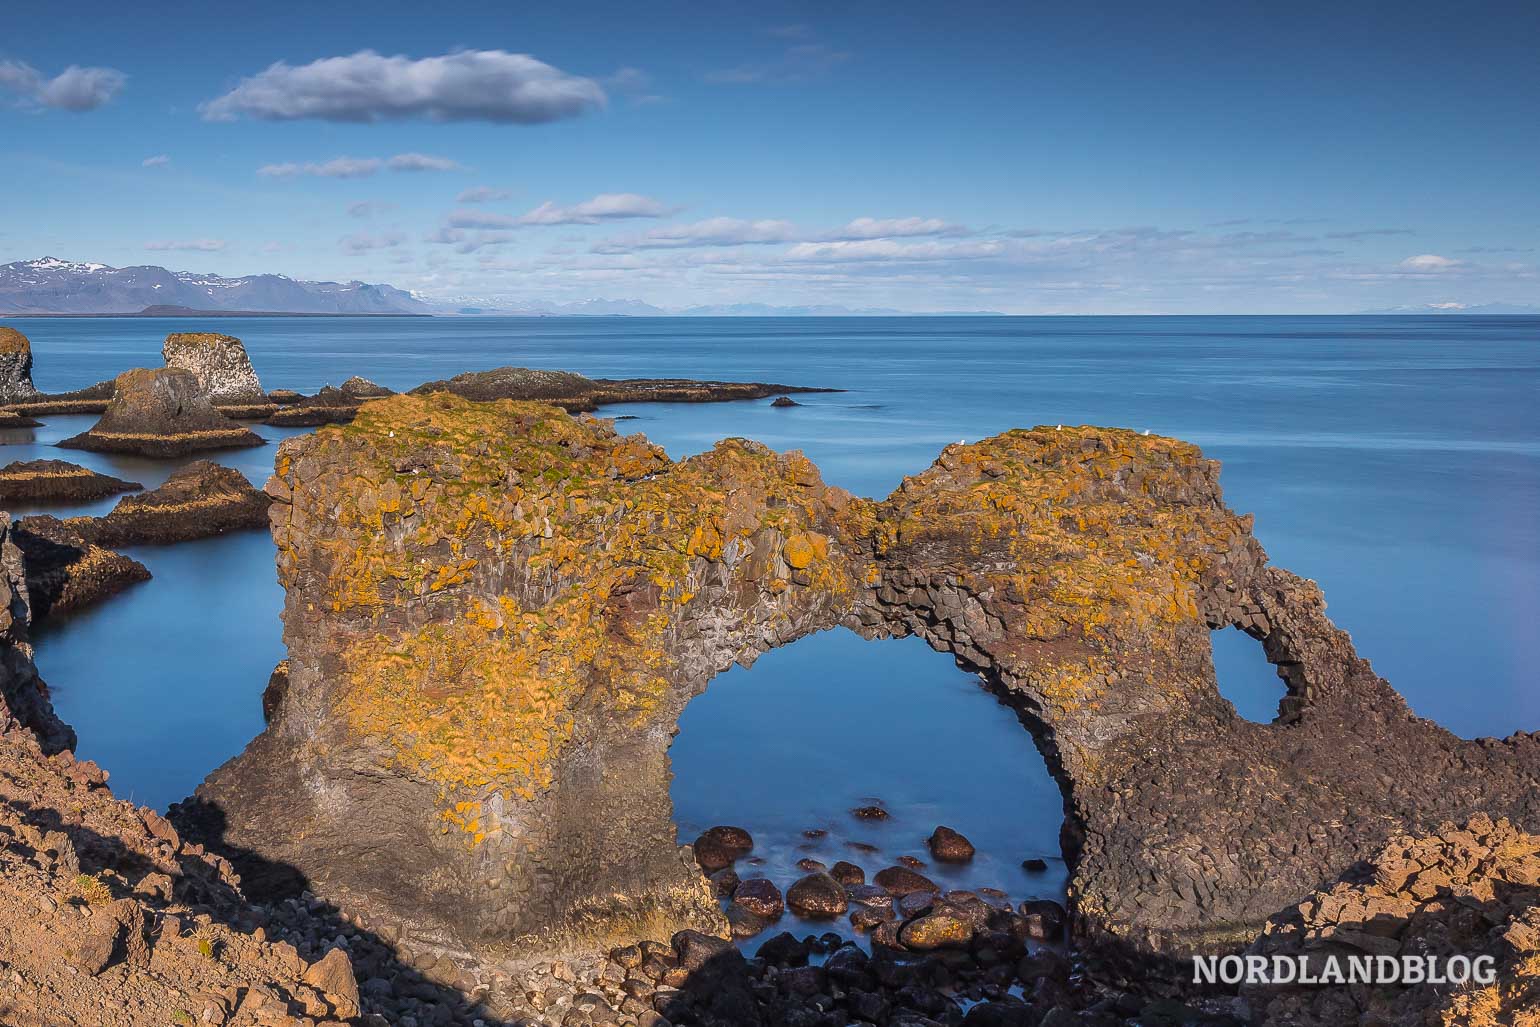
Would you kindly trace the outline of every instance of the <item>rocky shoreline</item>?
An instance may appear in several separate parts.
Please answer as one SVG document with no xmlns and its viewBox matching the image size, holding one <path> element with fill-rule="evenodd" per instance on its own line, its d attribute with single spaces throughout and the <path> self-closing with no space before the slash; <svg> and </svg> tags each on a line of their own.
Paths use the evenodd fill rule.
<svg viewBox="0 0 1540 1027">
<path fill-rule="evenodd" d="M 581 412 L 619 401 L 703 402 L 824 391 L 755 383 L 606 380 L 516 367 L 471 373 L 398 395 L 357 377 L 311 398 L 262 388 L 238 339 L 203 333 L 167 337 L 164 368 L 127 371 L 108 388 L 98 425 L 64 444 L 162 457 L 263 440 L 230 418 L 333 426 L 283 442 L 265 495 L 231 469 L 198 460 L 101 517 L 0 517 L 0 1011 L 20 1022 L 88 1021 L 105 1008 L 122 1024 L 617 1025 L 946 1027 L 1521 1022 L 1540 986 L 1540 737 L 1462 741 L 1411 713 L 1328 619 L 1316 586 L 1268 563 L 1247 518 L 1224 506 L 1216 465 L 1184 442 L 1098 427 L 1037 428 L 952 447 L 880 503 L 826 485 L 810 461 L 736 438 L 682 462 Z M 801 861 L 797 879 L 759 877 L 751 832 L 723 824 L 680 847 L 668 794 L 668 745 L 683 706 L 726 667 L 834 625 L 874 638 L 915 634 L 953 657 L 1021 717 L 1065 793 L 1064 855 L 1073 873 L 1067 903 L 941 886 L 921 859 Z M 172 543 L 272 523 L 289 653 L 261 699 L 269 727 L 166 818 L 112 798 L 103 769 L 78 760 L 31 661 L 30 625 L 101 599 L 149 572 L 107 546 Z M 1503 968 L 1492 988 L 1193 989 L 1189 954 L 1318 955 L 1338 949 L 1374 953 L 1483 951 Z M 1233 624 L 1254 637 L 1289 688 L 1275 723 L 1244 722 L 1215 688 L 1208 631 Z M 24 501 L 100 498 L 139 487 L 57 460 L 0 468 L 0 494 Z M 35 393 L 26 337 L 0 332 L 0 399 L 11 412 L 60 400 Z M 925 853 L 938 865 L 974 859 L 974 844 L 952 828 L 930 824 Z M 849 923 L 863 944 L 815 926 Z"/>
</svg>

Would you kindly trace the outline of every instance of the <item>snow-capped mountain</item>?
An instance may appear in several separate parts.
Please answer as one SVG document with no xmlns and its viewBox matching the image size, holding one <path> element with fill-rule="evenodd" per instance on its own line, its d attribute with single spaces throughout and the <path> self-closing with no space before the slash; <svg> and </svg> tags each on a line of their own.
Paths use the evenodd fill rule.
<svg viewBox="0 0 1540 1027">
<path fill-rule="evenodd" d="M 136 313 L 150 306 L 172 306 L 201 310 L 262 311 L 331 314 L 425 313 L 430 308 L 407 292 L 389 286 L 355 281 L 346 283 L 297 281 L 281 275 L 256 275 L 234 278 L 190 272 L 173 272 L 157 266 L 115 268 L 102 264 L 46 258 L 0 265 L 0 313 L 74 313 L 81 314 Z"/>
</svg>

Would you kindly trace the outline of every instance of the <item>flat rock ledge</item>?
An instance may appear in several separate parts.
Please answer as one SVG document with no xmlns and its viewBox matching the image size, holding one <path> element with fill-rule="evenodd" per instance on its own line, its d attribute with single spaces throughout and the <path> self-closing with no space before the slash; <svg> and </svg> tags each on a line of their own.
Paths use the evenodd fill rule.
<svg viewBox="0 0 1540 1027">
<path fill-rule="evenodd" d="M 168 544 L 213 536 L 235 531 L 267 527 L 270 497 L 253 487 L 241 472 L 204 460 L 193 461 L 176 471 L 159 488 L 123 499 L 104 517 L 71 517 L 58 523 L 81 539 L 102 546 Z M 34 518 L 22 518 L 20 526 L 27 529 Z"/>
<path fill-rule="evenodd" d="M 13 462 L 0 469 L 0 502 L 88 502 L 144 488 L 141 484 L 116 478 L 70 462 L 46 459 Z"/>
<path fill-rule="evenodd" d="M 278 866 L 302 873 L 319 895 L 419 942 L 462 951 L 563 951 L 692 929 L 727 933 L 713 890 L 675 838 L 667 750 L 681 710 L 720 671 L 816 631 L 843 625 L 871 638 L 914 634 L 953 656 L 1022 717 L 1065 795 L 1072 928 L 1107 958 L 1240 950 L 1282 908 L 1376 853 L 1391 836 L 1483 813 L 1540 828 L 1540 737 L 1465 741 L 1414 715 L 1329 620 L 1316 585 L 1268 564 L 1250 520 L 1223 505 L 1216 464 L 1186 442 L 1103 427 L 1035 428 L 945 449 L 935 463 L 877 503 L 825 485 L 808 459 L 735 438 L 679 463 L 645 440 L 538 403 L 472 403 L 444 393 L 389 398 L 363 406 L 354 422 L 284 442 L 269 486 L 289 660 L 288 687 L 270 725 L 241 755 L 212 774 L 180 814 L 187 828 L 223 845 L 254 875 Z M 1275 723 L 1243 720 L 1215 687 L 1210 631 L 1234 624 L 1254 637 L 1288 689 Z"/>
<path fill-rule="evenodd" d="M 167 458 L 207 450 L 265 445 L 263 438 L 218 413 L 194 373 L 178 368 L 128 370 L 115 379 L 112 398 L 98 423 L 86 432 L 58 442 L 59 447 Z"/>
</svg>

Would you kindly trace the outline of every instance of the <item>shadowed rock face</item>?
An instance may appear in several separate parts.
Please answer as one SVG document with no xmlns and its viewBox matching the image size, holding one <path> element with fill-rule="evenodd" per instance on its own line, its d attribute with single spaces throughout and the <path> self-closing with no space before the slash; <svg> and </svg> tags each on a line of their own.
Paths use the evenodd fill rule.
<svg viewBox="0 0 1540 1027">
<path fill-rule="evenodd" d="M 98 423 L 88 431 L 57 443 L 62 447 L 108 452 L 124 452 L 156 457 L 173 457 L 203 450 L 263 445 L 263 439 L 218 413 L 194 373 L 180 368 L 130 370 L 115 378 L 112 399 Z"/>
<path fill-rule="evenodd" d="M 162 354 L 167 366 L 192 371 L 215 404 L 266 404 L 268 400 L 241 341 L 235 337 L 214 333 L 170 333 L 164 342 Z"/>
<path fill-rule="evenodd" d="M 0 402 L 12 402 L 29 398 L 38 393 L 31 380 L 32 358 L 30 342 L 24 334 L 12 328 L 0 326 Z"/>
<path fill-rule="evenodd" d="M 433 943 L 499 951 L 583 947 L 695 926 L 726 932 L 709 887 L 677 847 L 669 797 L 667 747 L 681 710 L 718 672 L 810 633 L 843 624 L 869 637 L 917 634 L 955 657 L 1020 714 L 1064 791 L 1076 928 L 1113 953 L 1238 948 L 1271 914 L 1373 852 L 1392 833 L 1483 810 L 1536 824 L 1540 740 L 1465 742 L 1412 715 L 1327 618 L 1316 586 L 1268 564 L 1250 522 L 1224 507 L 1215 464 L 1186 443 L 1106 428 L 1037 428 L 951 448 L 880 504 L 825 485 L 807 459 L 736 439 L 677 464 L 643 439 L 533 403 L 472 404 L 444 394 L 396 397 L 365 405 L 353 424 L 285 442 L 269 487 L 290 657 L 287 688 L 267 731 L 199 788 L 203 812 L 229 824 L 223 842 L 305 872 L 317 892 Z M 1230 623 L 1257 636 L 1290 688 L 1276 724 L 1242 720 L 1216 690 L 1208 633 Z"/>
<path fill-rule="evenodd" d="M 73 730 L 56 716 L 33 662 L 29 634 L 33 613 L 22 551 L 18 548 L 10 515 L 0 511 L 0 735 L 23 734 L 34 739 L 44 752 L 50 754 L 74 747 L 76 740 Z"/>
</svg>

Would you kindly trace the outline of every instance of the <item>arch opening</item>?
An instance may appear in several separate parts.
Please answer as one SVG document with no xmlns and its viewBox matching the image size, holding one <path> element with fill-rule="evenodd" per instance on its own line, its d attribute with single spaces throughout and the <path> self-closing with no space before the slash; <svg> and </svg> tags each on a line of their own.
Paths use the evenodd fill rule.
<svg viewBox="0 0 1540 1027">
<path fill-rule="evenodd" d="M 862 868 L 867 881 L 905 856 L 923 862 L 919 870 L 944 890 L 999 889 L 1013 902 L 1044 897 L 1063 903 L 1067 877 L 1060 839 L 1064 818 L 1064 797 L 1018 712 L 987 689 L 984 681 L 917 637 L 869 640 L 843 628 L 816 633 L 763 654 L 751 668 L 735 667 L 719 675 L 683 710 L 669 754 L 671 801 L 680 844 L 693 843 L 706 829 L 723 825 L 745 828 L 755 847 L 732 865 L 740 879 L 767 878 L 782 892 L 811 871 L 798 862 L 809 858 L 829 867 L 842 860 Z M 864 937 L 846 913 L 831 919 L 798 917 L 791 911 L 740 943 L 748 949 L 786 929 L 799 936 L 830 931 L 858 940 Z M 964 834 L 977 851 L 967 863 L 938 861 L 926 845 L 930 834 L 943 824 Z M 858 816 L 854 811 L 870 806 L 886 814 Z M 1027 860 L 1040 860 L 1045 868 L 1025 868 Z"/>
<path fill-rule="evenodd" d="M 1219 694 L 1232 705 L 1239 716 L 1249 721 L 1266 724 L 1278 722 L 1284 715 L 1284 703 L 1291 693 L 1287 682 L 1278 666 L 1271 661 L 1262 642 L 1238 626 L 1216 628 L 1211 633 L 1213 665 Z"/>
</svg>

